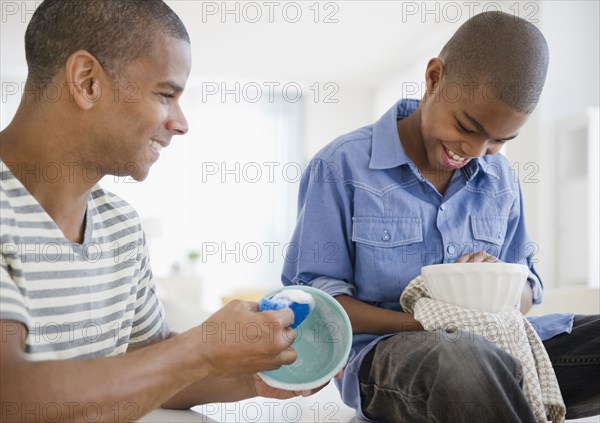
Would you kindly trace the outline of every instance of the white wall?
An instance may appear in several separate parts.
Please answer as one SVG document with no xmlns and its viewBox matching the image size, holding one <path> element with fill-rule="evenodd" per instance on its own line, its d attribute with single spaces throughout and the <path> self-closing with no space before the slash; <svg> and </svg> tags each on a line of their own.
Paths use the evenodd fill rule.
<svg viewBox="0 0 600 423">
<path fill-rule="evenodd" d="M 297 157 L 303 166 L 324 145 L 340 135 L 375 121 L 398 99 L 422 84 L 425 66 L 429 58 L 437 55 L 443 44 L 468 16 L 465 9 L 460 20 L 451 20 L 444 10 L 448 2 L 335 2 L 339 7 L 335 24 L 315 23 L 307 1 L 303 21 L 294 25 L 280 19 L 274 24 L 222 23 L 218 15 L 202 25 L 195 2 L 176 2 L 172 5 L 178 10 L 192 34 L 194 53 L 194 68 L 189 82 L 190 86 L 206 81 L 220 81 L 226 78 L 241 81 L 246 77 L 258 81 L 303 81 L 304 101 L 298 118 L 304 120 L 299 132 Z M 518 162 L 523 176 L 526 163 L 534 161 L 539 166 L 538 183 L 523 184 L 528 224 L 533 237 L 540 245 L 538 268 L 547 286 L 557 285 L 557 226 L 555 185 L 557 164 L 556 141 L 561 119 L 582 113 L 589 106 L 597 106 L 599 85 L 598 2 L 578 1 L 541 1 L 522 3 L 537 6 L 536 18 L 550 45 L 551 63 L 546 86 L 541 103 L 516 142 L 510 144 L 507 152 L 512 162 Z M 198 219 L 194 211 L 173 207 L 182 196 L 191 194 L 176 183 L 184 178 L 183 166 L 192 166 L 200 160 L 234 160 L 234 148 L 210 150 L 213 140 L 195 136 L 191 135 L 174 142 L 153 169 L 145 186 L 157 182 L 164 187 L 138 202 L 135 196 L 128 196 L 147 219 L 149 232 L 156 228 L 158 240 L 153 259 L 157 271 L 167 272 L 172 260 L 164 257 L 159 250 L 172 247 L 158 244 L 163 236 L 181 231 L 177 222 Z M 2 24 L 1 51 L 2 59 L 0 76 L 2 80 L 1 128 L 8 124 L 18 104 L 19 95 L 8 96 L 4 82 L 21 84 L 25 77 L 23 46 L 13 40 L 21 40 L 30 14 L 6 16 L 8 22 Z M 219 196 L 206 195 L 205 188 L 199 185 L 193 191 L 211 206 L 219 203 Z M 508 13 L 514 10 L 516 2 L 477 2 L 475 12 L 480 12 L 488 4 L 501 4 Z M 288 223 L 295 219 L 295 198 L 285 198 L 290 205 L 284 220 Z M 191 125 L 196 128 L 205 125 L 206 115 L 192 113 Z M 213 221 L 196 221 L 198 227 L 215 226 L 225 221 L 224 214 Z M 331 99 L 338 102 L 325 102 L 325 95 L 334 92 L 323 87 L 329 81 L 338 89 Z M 277 284 L 278 264 L 272 264 L 268 283 Z M 193 239 L 177 247 L 179 257 L 194 246 Z M 322 85 L 318 101 L 308 87 L 317 82 Z M 224 281 L 223 290 L 240 289 L 240 284 Z M 407 3 L 422 9 L 414 14 L 405 14 Z M 162 177 L 176 181 L 166 188 L 158 182 Z M 171 216 L 166 224 L 153 224 L 166 215 Z M 240 160 L 251 160 L 252 150 L 238 150 L 249 154 Z M 410 96 L 420 97 L 421 92 Z"/>
<path fill-rule="evenodd" d="M 540 245 L 538 268 L 547 287 L 562 286 L 568 282 L 560 277 L 573 270 L 558 268 L 560 247 L 564 241 L 560 236 L 557 209 L 565 199 L 557 197 L 558 183 L 564 175 L 557 175 L 561 158 L 557 153 L 560 131 L 565 124 L 586 114 L 587 107 L 599 107 L 599 97 L 600 53 L 598 17 L 600 13 L 598 2 L 579 1 L 567 2 L 542 1 L 540 27 L 548 42 L 550 51 L 550 64 L 546 83 L 539 106 L 527 126 L 527 132 L 520 136 L 525 142 L 510 144 L 510 158 L 520 163 L 536 162 L 539 167 L 539 182 L 535 184 L 522 184 L 526 200 L 528 225 L 533 236 Z M 567 230 L 585 234 L 587 223 L 584 209 L 581 216 L 567 216 L 568 226 Z M 568 245 L 568 249 L 584 257 L 588 251 L 585 239 L 581 240 L 583 245 Z"/>
<path fill-rule="evenodd" d="M 339 90 L 335 97 L 337 103 L 314 102 L 309 100 L 306 104 L 305 115 L 305 137 L 304 156 L 307 161 L 326 144 L 341 135 L 371 123 L 373 94 L 371 88 L 342 82 L 338 84 Z"/>
</svg>

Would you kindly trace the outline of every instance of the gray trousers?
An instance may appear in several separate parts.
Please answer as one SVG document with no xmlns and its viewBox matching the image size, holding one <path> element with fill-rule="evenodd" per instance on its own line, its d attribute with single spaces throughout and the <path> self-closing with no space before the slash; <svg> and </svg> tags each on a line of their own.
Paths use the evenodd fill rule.
<svg viewBox="0 0 600 423">
<path fill-rule="evenodd" d="M 523 376 L 520 363 L 510 355 L 483 338 L 466 332 L 447 333 L 442 331 L 429 332 L 403 332 L 381 341 L 363 360 L 359 376 L 363 413 L 372 419 L 383 422 L 512 422 L 532 422 L 536 421 L 523 393 Z M 572 419 L 600 414 L 600 315 L 588 316 L 576 316 L 571 334 L 562 334 L 544 342 L 556 374 L 567 409 L 567 418 Z"/>
</svg>

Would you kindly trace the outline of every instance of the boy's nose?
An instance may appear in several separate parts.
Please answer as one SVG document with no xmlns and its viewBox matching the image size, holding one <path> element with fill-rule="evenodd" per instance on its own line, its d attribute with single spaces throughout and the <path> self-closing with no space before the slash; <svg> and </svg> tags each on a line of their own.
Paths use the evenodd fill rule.
<svg viewBox="0 0 600 423">
<path fill-rule="evenodd" d="M 488 140 L 477 142 L 472 142 L 463 144 L 463 151 L 470 157 L 480 157 L 486 154 L 488 147 Z"/>
</svg>

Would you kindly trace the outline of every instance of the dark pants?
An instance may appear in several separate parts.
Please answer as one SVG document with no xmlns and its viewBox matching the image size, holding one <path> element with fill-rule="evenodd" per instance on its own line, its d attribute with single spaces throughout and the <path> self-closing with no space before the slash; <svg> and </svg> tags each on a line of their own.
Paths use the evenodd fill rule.
<svg viewBox="0 0 600 423">
<path fill-rule="evenodd" d="M 359 375 L 363 413 L 372 419 L 384 422 L 536 422 L 535 418 L 523 393 L 523 377 L 520 362 L 483 338 L 466 332 L 450 334 L 442 331 L 427 332 L 404 332 L 383 340 L 365 357 Z M 572 333 L 559 335 L 544 342 L 556 374 L 567 410 L 567 420 L 600 414 L 600 315 L 585 316 L 575 316 Z"/>
</svg>

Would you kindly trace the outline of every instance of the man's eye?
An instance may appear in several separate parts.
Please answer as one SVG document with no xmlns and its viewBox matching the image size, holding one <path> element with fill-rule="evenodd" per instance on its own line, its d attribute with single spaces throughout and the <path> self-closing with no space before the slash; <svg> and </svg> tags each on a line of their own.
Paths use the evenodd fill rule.
<svg viewBox="0 0 600 423">
<path fill-rule="evenodd" d="M 174 98 L 174 93 L 170 92 L 154 92 L 154 94 L 160 97 L 165 100 L 171 99 Z"/>
</svg>

